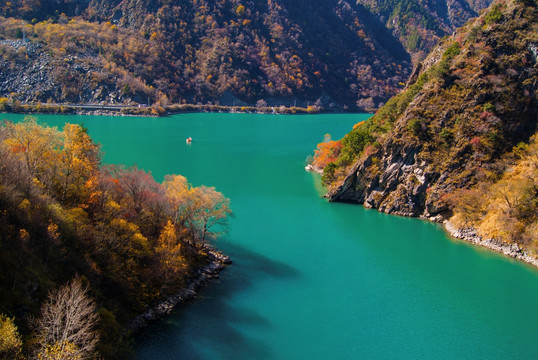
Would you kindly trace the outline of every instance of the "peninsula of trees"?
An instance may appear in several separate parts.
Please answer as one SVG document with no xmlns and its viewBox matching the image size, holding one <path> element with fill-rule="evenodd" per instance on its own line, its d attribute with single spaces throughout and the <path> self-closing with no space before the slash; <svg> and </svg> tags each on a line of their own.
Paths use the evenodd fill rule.
<svg viewBox="0 0 538 360">
<path fill-rule="evenodd" d="M 198 269 L 210 262 L 206 244 L 225 221 L 230 212 L 229 201 L 212 187 L 192 187 L 182 175 L 168 175 L 162 184 L 156 182 L 151 174 L 137 168 L 101 164 L 99 149 L 82 125 L 66 124 L 63 130 L 39 125 L 33 118 L 26 118 L 22 123 L 3 122 L 0 127 L 0 314 L 0 358 L 77 359 L 89 358 L 97 354 L 106 358 L 119 358 L 129 349 L 126 327 L 133 318 L 166 297 L 177 293 L 189 283 Z"/>
</svg>

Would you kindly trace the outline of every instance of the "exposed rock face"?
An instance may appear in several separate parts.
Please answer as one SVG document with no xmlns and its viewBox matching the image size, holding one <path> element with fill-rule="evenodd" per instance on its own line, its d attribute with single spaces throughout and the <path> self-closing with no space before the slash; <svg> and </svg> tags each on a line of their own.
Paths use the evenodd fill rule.
<svg viewBox="0 0 538 360">
<path fill-rule="evenodd" d="M 5 52 L 10 52 L 14 54 L 10 59 L 0 58 L 0 93 L 4 96 L 15 93 L 18 100 L 24 103 L 29 102 L 47 102 L 50 98 L 54 102 L 65 103 L 104 103 L 109 104 L 128 103 L 132 100 L 144 103 L 147 98 L 142 94 L 124 94 L 119 84 L 119 77 L 103 69 L 97 53 L 88 52 L 84 54 L 72 55 L 67 55 L 60 60 L 51 56 L 48 51 L 43 50 L 43 46 L 39 43 L 20 40 L 0 40 L 0 48 Z"/>
<path fill-rule="evenodd" d="M 323 169 L 320 168 L 311 164 L 308 164 L 305 168 L 306 171 L 315 172 L 321 174 L 323 174 Z"/>
<path fill-rule="evenodd" d="M 511 5 L 507 5 L 503 17 L 511 20 L 483 26 L 484 20 L 479 18 L 439 45 L 414 72 L 406 91 L 424 74 L 427 78 L 402 109 L 402 101 L 393 106 L 394 110 L 380 111 L 372 120 L 374 129 L 386 127 L 389 120 L 395 123 L 387 133 L 374 133 L 376 145 L 369 148 L 347 172 L 347 176 L 331 186 L 327 196 L 332 201 L 356 202 L 392 214 L 432 218 L 437 221 L 450 210 L 443 198 L 458 189 L 471 187 L 482 177 L 502 174 L 505 165 L 499 159 L 521 141 L 527 141 L 536 130 L 538 114 L 537 109 L 538 70 L 536 66 L 535 35 L 530 25 L 536 18 L 530 10 L 525 14 Z M 380 115 L 392 111 L 390 116 Z"/>
<path fill-rule="evenodd" d="M 471 18 L 477 16 L 479 11 L 484 8 L 491 4 L 491 1 L 484 1 L 480 3 L 477 2 L 473 3 L 471 1 L 453 0 L 448 0 L 446 3 L 446 10 L 447 18 L 453 30 L 463 25 Z"/>
<path fill-rule="evenodd" d="M 376 153 L 357 163 L 342 185 L 328 194 L 331 201 L 348 201 L 362 203 L 367 207 L 378 209 L 383 212 L 406 216 L 419 216 L 425 214 L 426 200 L 426 189 L 439 175 L 430 172 L 425 162 L 419 159 L 418 155 L 422 146 L 418 144 L 391 143 L 382 151 Z M 380 161 L 383 171 L 374 171 L 378 168 L 372 165 L 374 161 Z"/>
</svg>

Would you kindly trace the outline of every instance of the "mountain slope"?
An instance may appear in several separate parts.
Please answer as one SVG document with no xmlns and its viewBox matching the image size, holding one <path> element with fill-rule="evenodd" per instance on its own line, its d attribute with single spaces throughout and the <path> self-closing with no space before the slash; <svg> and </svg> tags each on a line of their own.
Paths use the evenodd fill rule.
<svg viewBox="0 0 538 360">
<path fill-rule="evenodd" d="M 432 52 L 405 91 L 389 101 L 370 121 L 360 124 L 341 140 L 342 148 L 334 162 L 325 167 L 323 180 L 329 185 L 329 198 L 333 201 L 353 201 L 388 213 L 444 219 L 456 214 L 474 211 L 479 226 L 492 208 L 484 201 L 500 191 L 497 184 L 524 161 L 531 162 L 525 168 L 537 178 L 536 163 L 532 164 L 534 144 L 529 140 L 536 130 L 538 115 L 537 98 L 538 84 L 537 51 L 538 37 L 536 4 L 532 1 L 503 1 L 497 3 L 479 18 L 468 24 L 442 43 Z M 520 229 L 508 237 L 497 232 L 493 235 L 508 241 L 522 240 L 527 228 L 531 228 L 536 220 L 538 186 L 531 182 L 523 189 L 506 191 L 505 198 L 516 197 L 518 201 L 507 200 L 511 208 L 504 218 L 512 217 L 520 222 Z M 478 202 L 483 208 L 465 209 L 465 191 L 476 191 Z M 533 240 L 532 249 L 538 245 L 538 239 Z M 484 231 L 481 235 L 490 236 L 492 232 Z M 461 226 L 472 226 L 472 222 L 465 223 Z"/>
<path fill-rule="evenodd" d="M 294 100 L 327 105 L 331 103 L 353 107 L 359 106 L 373 108 L 400 89 L 411 68 L 408 54 L 387 29 L 366 11 L 344 1 L 313 4 L 309 2 L 248 1 L 242 4 L 237 1 L 186 1 L 178 4 L 160 1 L 129 0 L 123 1 L 93 0 L 81 14 L 89 21 L 58 15 L 44 25 L 35 19 L 33 24 L 18 24 L 0 33 L 6 39 L 24 37 L 42 46 L 39 56 L 46 52 L 59 56 L 53 62 L 61 62 L 66 55 L 76 56 L 75 62 L 82 62 L 103 68 L 101 77 L 109 80 L 115 75 L 121 79 L 131 78 L 148 87 L 138 86 L 136 96 L 129 97 L 130 91 L 121 92 L 127 80 L 111 91 L 117 93 L 116 102 L 149 96 L 155 101 L 164 97 L 173 102 L 205 103 L 222 100 L 232 93 L 238 103 L 244 101 L 252 104 L 261 99 L 271 102 Z M 22 87 L 13 88 L 4 82 L 3 94 L 15 92 L 22 101 L 40 100 L 46 102 L 47 96 Z M 3 74 L 25 66 L 27 61 L 23 52 L 21 60 L 12 55 L 0 63 Z M 4 54 L 17 53 L 17 49 L 4 42 Z M 53 99 L 70 100 L 67 93 L 54 94 Z M 103 28 L 107 21 L 112 30 Z M 71 73 L 74 69 L 64 64 Z M 92 98 L 86 93 L 83 98 Z"/>
<path fill-rule="evenodd" d="M 471 18 L 476 17 L 479 11 L 491 4 L 490 0 L 473 2 L 462 0 L 423 1 L 411 0 L 359 0 L 358 3 L 362 4 L 378 16 L 402 43 L 415 59 L 420 59 L 431 50 L 441 37 L 452 33 L 456 28 L 461 26 Z"/>
<path fill-rule="evenodd" d="M 181 2 L 137 0 L 14 0 L 0 4 L 0 15 L 24 20 L 3 19 L 0 28 L 0 85 L 0 96 L 15 98 L 24 102 L 39 101 L 93 103 L 182 103 L 219 103 L 225 105 L 255 104 L 261 99 L 270 105 L 293 104 L 356 109 L 374 109 L 401 90 L 411 71 L 411 55 L 418 60 L 442 36 L 452 32 L 455 25 L 477 14 L 466 0 L 437 1 L 421 3 L 414 0 L 401 0 L 358 2 L 347 0 L 312 1 L 286 0 L 190 0 Z"/>
</svg>

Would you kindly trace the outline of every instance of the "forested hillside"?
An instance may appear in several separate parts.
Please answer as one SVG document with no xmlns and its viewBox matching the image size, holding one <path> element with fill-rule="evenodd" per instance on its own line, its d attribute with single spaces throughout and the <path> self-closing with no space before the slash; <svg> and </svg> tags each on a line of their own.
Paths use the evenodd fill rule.
<svg viewBox="0 0 538 360">
<path fill-rule="evenodd" d="M 449 219 L 459 229 L 474 229 L 481 238 L 492 238 L 501 242 L 516 243 L 535 254 L 538 249 L 537 227 L 538 217 L 538 160 L 536 156 L 536 135 L 538 116 L 538 27 L 536 2 L 528 0 L 498 1 L 482 15 L 439 44 L 425 61 L 426 66 L 418 68 L 407 89 L 387 102 L 371 120 L 358 125 L 340 141 L 327 141 L 319 145 L 313 165 L 324 168 L 323 180 L 328 187 L 330 200 L 358 202 L 385 212 L 411 216 L 424 216 L 438 221 Z"/>
<path fill-rule="evenodd" d="M 363 4 L 381 19 L 412 55 L 417 60 L 421 60 L 433 47 L 441 37 L 451 34 L 457 28 L 463 25 L 471 18 L 477 16 L 479 11 L 490 4 L 491 0 L 476 1 L 454 0 L 423 2 L 415 0 L 359 0 L 358 3 Z"/>
<path fill-rule="evenodd" d="M 29 117 L 23 123 L 4 122 L 0 127 L 0 315 L 0 359 L 32 358 L 47 359 L 87 359 L 98 353 L 106 358 L 119 358 L 127 354 L 129 341 L 126 328 L 135 317 L 164 299 L 185 289 L 200 272 L 200 268 L 215 260 L 215 255 L 204 246 L 212 239 L 214 226 L 223 223 L 230 212 L 228 199 L 210 187 L 191 187 L 182 175 L 167 176 L 162 184 L 156 182 L 151 174 L 135 167 L 102 166 L 98 147 L 92 140 L 83 126 L 68 124 L 61 130 L 41 126 Z"/>
<path fill-rule="evenodd" d="M 192 0 L 181 2 L 134 0 L 113 1 L 108 0 L 76 1 L 16 0 L 0 5 L 0 15 L 7 17 L 0 22 L 0 89 L 0 96 L 25 102 L 36 101 L 95 103 L 219 103 L 225 105 L 253 104 L 317 106 L 356 109 L 374 109 L 401 90 L 411 70 L 411 54 L 419 59 L 422 50 L 428 50 L 441 36 L 452 32 L 457 19 L 462 21 L 477 13 L 465 2 L 458 2 L 464 10 L 450 12 L 452 5 L 428 6 L 410 1 L 356 3 L 352 1 L 232 0 Z"/>
</svg>

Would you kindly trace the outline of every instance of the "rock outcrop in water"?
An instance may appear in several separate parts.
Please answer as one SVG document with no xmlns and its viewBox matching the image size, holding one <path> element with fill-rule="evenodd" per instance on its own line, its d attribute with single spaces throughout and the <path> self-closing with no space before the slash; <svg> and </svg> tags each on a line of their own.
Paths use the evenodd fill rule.
<svg viewBox="0 0 538 360">
<path fill-rule="evenodd" d="M 379 111 L 369 124 L 370 145 L 364 145 L 357 161 L 347 169 L 344 162 L 336 161 L 342 176 L 330 186 L 328 197 L 333 201 L 353 201 L 390 213 L 413 216 L 435 216 L 448 209 L 439 202 L 442 196 L 452 190 L 473 185 L 483 169 L 498 170 L 500 157 L 521 141 L 527 141 L 536 129 L 537 109 L 537 79 L 536 57 L 532 50 L 536 40 L 534 7 L 529 7 L 526 13 L 509 1 L 504 7 L 504 22 L 500 24 L 487 24 L 487 15 L 479 18 L 439 45 L 428 59 L 435 58 L 434 62 L 420 71 L 421 78 Z M 341 154 L 347 153 L 345 146 Z"/>
<path fill-rule="evenodd" d="M 389 143 L 386 147 L 381 159 L 385 171 L 373 174 L 371 170 L 373 156 L 368 157 L 354 166 L 341 186 L 330 192 L 329 196 L 332 201 L 346 201 L 362 203 L 367 207 L 376 208 L 384 212 L 407 216 L 418 216 L 424 214 L 426 196 L 425 191 L 434 178 L 436 174 L 428 173 L 424 162 L 419 160 L 417 156 L 420 150 L 420 145 L 410 145 Z"/>
<path fill-rule="evenodd" d="M 522 242 L 526 248 L 535 249 L 533 231 L 524 230 L 535 225 L 534 203 L 538 193 L 536 184 L 530 181 L 519 197 L 529 203 L 517 209 L 518 203 L 506 199 L 504 215 L 496 214 L 493 220 L 491 199 L 505 191 L 521 191 L 508 188 L 504 179 L 525 160 L 526 171 L 532 173 L 532 155 L 521 155 L 518 149 L 530 149 L 529 140 L 536 130 L 538 115 L 538 73 L 536 49 L 538 38 L 536 30 L 537 16 L 535 1 L 500 1 L 493 6 L 480 17 L 470 22 L 451 37 L 444 40 L 416 70 L 405 91 L 389 101 L 370 121 L 356 126 L 342 141 L 343 147 L 337 160 L 325 169 L 324 179 L 329 179 L 329 191 L 327 195 L 331 201 L 355 202 L 391 214 L 426 217 L 437 222 L 449 218 L 456 212 L 464 222 L 472 222 L 486 233 L 495 233 L 499 240 L 493 243 L 509 242 L 507 251 L 503 245 L 487 246 L 512 255 L 522 252 L 516 242 Z M 500 225 L 505 217 L 518 222 L 517 228 L 504 230 L 508 225 Z M 469 201 L 471 194 L 482 194 L 475 203 L 484 202 L 484 207 L 480 209 Z M 479 239 L 473 242 L 486 246 L 486 240 Z"/>
</svg>

